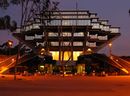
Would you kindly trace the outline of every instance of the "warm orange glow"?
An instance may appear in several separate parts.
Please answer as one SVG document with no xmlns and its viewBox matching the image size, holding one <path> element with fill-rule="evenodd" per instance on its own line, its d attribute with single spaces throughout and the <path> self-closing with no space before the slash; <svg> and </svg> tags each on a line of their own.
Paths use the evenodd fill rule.
<svg viewBox="0 0 130 96">
<path fill-rule="evenodd" d="M 129 72 L 124 68 L 121 69 L 121 70 L 128 74 Z"/>
<path fill-rule="evenodd" d="M 44 66 L 42 65 L 39 67 L 44 69 Z"/>
<path fill-rule="evenodd" d="M 45 53 L 43 52 L 39 53 L 42 55 Z"/>
<path fill-rule="evenodd" d="M 112 45 L 112 43 L 107 44 L 109 45 L 110 48 Z"/>
<path fill-rule="evenodd" d="M 51 51 L 50 53 L 52 54 L 53 60 L 59 60 L 59 52 L 57 51 Z"/>
<path fill-rule="evenodd" d="M 55 60 L 59 60 L 59 51 L 51 51 L 53 59 Z M 64 56 L 63 60 L 68 60 L 71 56 L 71 52 L 70 51 L 66 51 L 64 52 Z M 78 56 L 83 52 L 80 51 L 74 51 L 73 54 L 73 60 L 76 61 Z M 60 57 L 62 60 L 62 51 L 61 53 L 61 57 Z"/>
<path fill-rule="evenodd" d="M 77 61 L 78 57 L 78 55 L 79 57 L 82 52 L 80 51 L 74 51 L 73 54 L 73 60 L 76 61 Z"/>
<path fill-rule="evenodd" d="M 16 60 L 13 58 L 12 61 L 13 62 Z"/>
<path fill-rule="evenodd" d="M 0 75 L 1 74 L 5 71 L 9 69 L 6 67 L 2 67 L 0 71 Z"/>
<path fill-rule="evenodd" d="M 45 51 L 44 47 L 43 49 L 42 47 L 41 51 Z"/>
<path fill-rule="evenodd" d="M 92 50 L 93 49 L 89 48 L 88 47 L 87 52 L 92 52 Z"/>
<path fill-rule="evenodd" d="M 8 45 L 11 47 L 13 45 L 13 41 L 9 40 L 8 41 Z"/>
</svg>

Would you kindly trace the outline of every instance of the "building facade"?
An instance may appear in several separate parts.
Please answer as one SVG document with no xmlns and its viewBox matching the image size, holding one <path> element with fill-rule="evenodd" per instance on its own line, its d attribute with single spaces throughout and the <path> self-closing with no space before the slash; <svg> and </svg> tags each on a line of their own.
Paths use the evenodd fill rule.
<svg viewBox="0 0 130 96">
<path fill-rule="evenodd" d="M 26 24 L 16 30 L 17 31 L 12 34 L 16 37 L 21 41 L 38 53 L 39 53 L 39 48 L 43 48 L 44 49 L 43 54 L 47 54 L 52 55 L 54 61 L 55 60 L 63 62 L 61 61 L 76 61 L 78 56 L 82 54 L 96 53 L 98 51 L 109 43 L 113 41 L 116 37 L 120 36 L 119 29 L 121 28 L 117 27 L 114 27 L 110 25 L 108 20 L 101 20 L 96 13 L 92 13 L 86 10 L 63 10 L 59 11 L 51 11 L 45 12 L 51 17 L 47 19 L 43 16 L 44 12 L 38 13 L 36 13 L 32 19 L 28 21 L 26 21 Z"/>
</svg>

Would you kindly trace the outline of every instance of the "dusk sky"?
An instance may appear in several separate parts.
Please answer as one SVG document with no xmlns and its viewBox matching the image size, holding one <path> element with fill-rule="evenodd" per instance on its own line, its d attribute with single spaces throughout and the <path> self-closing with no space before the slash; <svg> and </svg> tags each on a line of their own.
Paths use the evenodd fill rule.
<svg viewBox="0 0 130 96">
<path fill-rule="evenodd" d="M 78 4 L 78 8 L 80 9 L 89 10 L 90 12 L 94 12 L 98 14 L 98 16 L 100 19 L 104 19 L 109 20 L 109 24 L 115 27 L 120 27 L 121 36 L 118 38 L 113 42 L 112 51 L 113 54 L 122 56 L 123 55 L 130 56 L 130 23 L 130 17 L 128 13 L 128 11 L 130 8 L 130 0 L 77 0 Z M 19 15 L 20 17 L 19 9 L 15 7 L 11 7 L 6 11 L 0 10 L 0 17 L 9 14 L 14 20 L 18 21 L 20 20 Z M 60 3 L 59 9 L 75 9 L 76 7 L 76 0 L 52 0 L 55 1 L 59 1 Z M 8 38 L 14 39 L 12 40 L 16 41 L 9 33 L 0 30 L 0 44 L 3 44 L 1 43 L 8 40 Z M 100 51 L 100 52 L 108 54 L 108 48 L 107 46 Z"/>
</svg>

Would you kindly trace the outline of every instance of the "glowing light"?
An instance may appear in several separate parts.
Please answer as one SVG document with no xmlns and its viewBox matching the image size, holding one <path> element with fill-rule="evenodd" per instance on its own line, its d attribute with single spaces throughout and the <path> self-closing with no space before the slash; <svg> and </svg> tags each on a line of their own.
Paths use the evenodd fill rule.
<svg viewBox="0 0 130 96">
<path fill-rule="evenodd" d="M 109 45 L 110 48 L 112 45 L 112 43 L 107 44 Z"/>
<path fill-rule="evenodd" d="M 75 60 L 75 61 L 78 59 L 78 55 L 79 57 L 82 52 L 80 51 L 74 51 L 73 54 L 73 60 Z"/>
<path fill-rule="evenodd" d="M 41 51 L 45 51 L 44 47 L 43 49 L 42 47 Z"/>
<path fill-rule="evenodd" d="M 45 53 L 43 52 L 39 53 L 42 55 Z"/>
<path fill-rule="evenodd" d="M 13 62 L 16 60 L 13 58 L 12 61 Z"/>
<path fill-rule="evenodd" d="M 5 71 L 9 69 L 6 67 L 2 67 L 0 71 L 0 75 L 1 74 Z"/>
<path fill-rule="evenodd" d="M 39 67 L 44 69 L 44 65 L 42 65 Z"/>
<path fill-rule="evenodd" d="M 111 57 L 110 55 L 110 59 L 113 59 L 112 55 Z"/>
<path fill-rule="evenodd" d="M 88 52 L 92 52 L 92 49 L 90 48 L 87 49 Z"/>
<path fill-rule="evenodd" d="M 59 52 L 57 51 L 51 51 L 53 59 L 55 60 L 59 60 Z M 76 61 L 78 56 L 83 52 L 81 51 L 73 51 L 73 60 L 75 60 Z M 64 60 L 68 60 L 71 55 L 71 52 L 70 51 L 66 51 L 65 53 L 64 51 Z M 61 56 L 60 58 L 62 58 Z M 61 54 L 62 54 L 62 53 L 61 52 Z"/>
<path fill-rule="evenodd" d="M 124 68 L 121 69 L 121 70 L 128 74 L 129 72 Z"/>
<path fill-rule="evenodd" d="M 8 46 L 12 47 L 11 46 L 13 45 L 13 41 L 9 40 L 8 41 Z"/>
<path fill-rule="evenodd" d="M 118 60 L 119 59 L 115 60 L 118 61 Z"/>
</svg>

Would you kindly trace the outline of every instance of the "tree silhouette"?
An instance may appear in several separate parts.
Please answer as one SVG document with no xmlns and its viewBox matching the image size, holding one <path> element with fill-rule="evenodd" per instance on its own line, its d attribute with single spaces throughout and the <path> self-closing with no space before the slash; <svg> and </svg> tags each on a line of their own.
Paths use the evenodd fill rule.
<svg viewBox="0 0 130 96">
<path fill-rule="evenodd" d="M 16 7 L 20 7 L 21 9 L 21 18 L 20 16 L 21 20 L 19 27 L 20 25 L 20 27 L 32 19 L 35 13 L 36 14 L 37 12 L 41 13 L 41 11 L 44 17 L 45 18 L 50 19 L 46 22 L 49 22 L 51 19 L 51 15 L 54 13 L 50 12 L 45 12 L 47 11 L 56 10 L 58 9 L 57 5 L 58 7 L 59 2 L 47 0 L 0 0 L 0 7 L 1 9 L 5 9 L 5 10 L 11 5 L 21 5 Z M 9 26 L 12 27 L 8 29 L 11 29 L 11 31 L 15 31 L 13 30 L 17 28 L 14 28 L 18 26 L 16 26 L 17 24 L 17 23 L 13 21 L 12 23 L 11 21 L 9 25 L 13 23 L 14 26 Z M 4 22 L 3 17 L 0 21 L 0 26 L 2 27 L 4 26 L 2 22 Z M 7 18 L 4 20 L 8 20 L 10 18 Z M 42 22 L 45 23 L 45 21 Z M 9 27 L 8 25 L 7 29 Z M 2 29 L 1 27 L 0 29 Z"/>
</svg>

